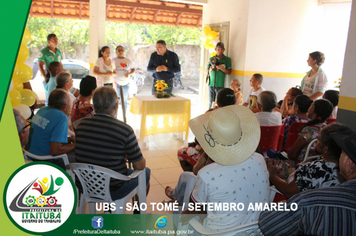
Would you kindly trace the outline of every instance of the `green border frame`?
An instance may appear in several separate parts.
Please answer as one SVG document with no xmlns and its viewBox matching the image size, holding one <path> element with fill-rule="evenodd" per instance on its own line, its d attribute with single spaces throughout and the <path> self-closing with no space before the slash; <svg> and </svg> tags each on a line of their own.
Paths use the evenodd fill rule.
<svg viewBox="0 0 356 236">
<path fill-rule="evenodd" d="M 21 230 L 27 233 L 35 235 L 40 235 L 48 233 L 53 231 L 63 226 L 70 219 L 73 214 L 75 214 L 75 210 L 77 205 L 77 192 L 76 187 L 71 177 L 68 173 L 58 166 L 54 164 L 47 162 L 41 161 L 37 161 L 35 162 L 29 163 L 22 166 L 15 170 L 11 176 L 10 176 L 5 185 L 3 196 L 3 202 L 5 210 L 6 213 L 8 217 L 15 226 Z M 74 203 L 73 208 L 70 214 L 70 215 L 65 222 L 64 222 L 58 227 L 50 231 L 44 232 L 33 232 L 26 229 L 22 227 L 14 221 L 9 212 L 8 207 L 7 209 L 6 195 L 8 188 L 9 185 L 11 181 L 17 173 L 28 167 L 34 165 L 44 165 L 51 166 L 62 172 L 67 178 L 69 181 L 73 189 L 74 195 Z"/>
</svg>

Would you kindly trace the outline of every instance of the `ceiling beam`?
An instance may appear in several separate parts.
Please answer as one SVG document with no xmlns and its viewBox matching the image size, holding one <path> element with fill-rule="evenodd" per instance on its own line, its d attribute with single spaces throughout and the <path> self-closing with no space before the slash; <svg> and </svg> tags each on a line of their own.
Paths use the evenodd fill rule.
<svg viewBox="0 0 356 236">
<path fill-rule="evenodd" d="M 81 1 L 80 5 L 79 14 L 79 19 L 82 19 L 82 8 L 83 4 Z"/>
<path fill-rule="evenodd" d="M 200 25 L 201 19 L 202 21 L 202 15 L 197 21 L 196 27 L 199 27 Z"/>
<path fill-rule="evenodd" d="M 179 12 L 181 13 L 177 16 L 176 20 L 176 24 L 174 25 L 178 26 L 179 22 L 180 19 L 183 14 L 183 12 Z"/>
<path fill-rule="evenodd" d="M 154 25 L 156 23 L 157 17 L 160 12 L 160 10 L 157 10 L 154 16 L 153 23 Z"/>
<path fill-rule="evenodd" d="M 109 4 L 107 4 L 106 11 L 106 19 L 108 19 L 108 15 L 110 8 L 111 5 Z"/>
<path fill-rule="evenodd" d="M 54 0 L 51 0 L 51 18 L 53 18 L 54 10 Z"/>
<path fill-rule="evenodd" d="M 134 14 L 137 9 L 137 7 L 134 7 L 131 13 L 130 20 L 130 22 L 132 22 L 134 15 Z"/>
<path fill-rule="evenodd" d="M 133 2 L 117 1 L 111 0 L 107 0 L 107 4 L 117 5 L 133 7 L 144 8 L 157 10 L 172 11 L 180 12 L 183 11 L 189 13 L 200 14 L 198 15 L 202 14 L 202 10 L 194 9 L 188 9 L 184 7 L 173 7 L 160 5 L 148 4 Z"/>
</svg>

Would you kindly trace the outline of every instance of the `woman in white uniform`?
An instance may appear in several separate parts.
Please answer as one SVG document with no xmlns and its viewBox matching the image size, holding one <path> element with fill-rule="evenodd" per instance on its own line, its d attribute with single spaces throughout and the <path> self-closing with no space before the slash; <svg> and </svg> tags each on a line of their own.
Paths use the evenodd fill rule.
<svg viewBox="0 0 356 236">
<path fill-rule="evenodd" d="M 313 100 L 317 99 L 323 95 L 327 87 L 327 78 L 320 66 L 324 63 L 325 59 L 324 54 L 318 51 L 309 54 L 309 56 L 307 62 L 311 69 L 303 79 L 301 85 L 301 89 L 303 93 L 303 94 L 308 96 Z"/>
<path fill-rule="evenodd" d="M 106 85 L 113 86 L 113 76 L 116 75 L 116 71 L 111 59 L 110 58 L 110 48 L 107 46 L 103 46 L 99 52 L 99 57 L 96 61 L 94 67 L 93 74 L 97 77 L 97 81 L 98 87 L 101 86 Z"/>
</svg>

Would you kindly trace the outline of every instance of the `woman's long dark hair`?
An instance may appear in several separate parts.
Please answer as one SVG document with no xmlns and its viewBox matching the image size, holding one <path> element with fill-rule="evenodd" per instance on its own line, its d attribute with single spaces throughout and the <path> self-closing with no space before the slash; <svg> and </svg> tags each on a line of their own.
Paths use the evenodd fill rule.
<svg viewBox="0 0 356 236">
<path fill-rule="evenodd" d="M 314 124 L 324 123 L 330 116 L 333 110 L 333 106 L 330 101 L 329 101 L 325 99 L 320 99 L 315 101 L 314 102 L 314 114 L 315 112 L 317 114 L 317 118 L 313 120 L 310 120 L 303 128 L 307 126 L 316 125 Z"/>
<path fill-rule="evenodd" d="M 102 47 L 99 51 L 98 56 L 99 58 L 103 56 L 102 53 L 104 53 L 107 48 L 110 48 L 107 46 Z"/>
</svg>

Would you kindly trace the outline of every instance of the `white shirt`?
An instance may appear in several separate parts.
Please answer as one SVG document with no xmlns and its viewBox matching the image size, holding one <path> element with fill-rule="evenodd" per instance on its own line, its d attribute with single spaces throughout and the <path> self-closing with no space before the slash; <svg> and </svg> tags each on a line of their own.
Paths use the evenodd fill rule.
<svg viewBox="0 0 356 236">
<path fill-rule="evenodd" d="M 207 217 L 204 222 L 204 226 L 210 230 L 214 231 L 225 230 L 237 226 L 257 221 L 260 213 L 251 210 L 247 210 L 250 203 L 261 203 L 269 202 L 269 174 L 266 167 L 264 157 L 255 152 L 250 158 L 242 163 L 231 166 L 225 166 L 215 163 L 210 164 L 201 169 L 198 173 L 194 189 L 191 194 L 193 201 L 200 203 L 229 203 L 233 202 L 237 204 L 242 203 L 244 207 L 243 211 L 232 210 L 222 211 L 211 211 L 207 210 Z"/>
<path fill-rule="evenodd" d="M 310 77 L 306 76 L 304 79 L 304 84 L 303 91 L 302 91 L 304 95 L 311 96 L 313 93 L 315 81 L 315 76 L 317 75 L 314 75 Z"/>
<path fill-rule="evenodd" d="M 125 78 L 125 75 L 129 73 L 132 68 L 134 68 L 134 63 L 128 58 L 120 59 L 116 57 L 117 58 L 113 58 L 112 61 L 116 69 L 117 74 L 114 78 L 115 81 L 120 85 L 126 85 L 128 84 L 130 80 L 129 78 Z"/>
<path fill-rule="evenodd" d="M 282 124 L 282 119 L 281 114 L 282 113 L 273 111 L 274 112 L 261 112 L 255 113 L 256 116 L 259 121 L 261 127 L 262 126 L 277 126 Z"/>
<path fill-rule="evenodd" d="M 257 98 L 259 94 L 263 91 L 265 91 L 265 88 L 261 87 L 259 87 L 261 88 L 256 91 L 254 91 L 252 87 L 249 92 L 245 101 L 245 103 L 247 103 L 249 108 L 257 108 Z"/>
<path fill-rule="evenodd" d="M 103 73 L 112 72 L 114 67 L 113 68 L 113 64 L 107 65 L 104 62 L 102 57 L 101 57 L 97 59 L 95 63 L 95 66 L 99 67 L 99 72 Z M 104 76 L 98 76 L 98 80 L 101 80 L 103 84 L 112 83 L 113 81 L 111 76 L 106 76 L 106 75 Z M 102 62 L 103 67 L 101 70 L 100 65 Z M 101 84 L 101 82 L 100 82 L 97 84 Z M 112 64 L 112 61 L 111 62 Z"/>
</svg>

